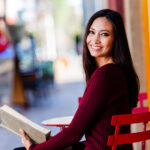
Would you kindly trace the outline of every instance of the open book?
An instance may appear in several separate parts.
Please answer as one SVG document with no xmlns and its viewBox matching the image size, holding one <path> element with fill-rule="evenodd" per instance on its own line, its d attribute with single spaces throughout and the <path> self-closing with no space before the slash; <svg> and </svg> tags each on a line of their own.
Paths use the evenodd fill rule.
<svg viewBox="0 0 150 150">
<path fill-rule="evenodd" d="M 19 135 L 20 135 L 19 128 L 23 129 L 29 137 L 33 143 L 37 143 L 38 144 L 43 142 L 47 140 L 50 136 L 50 130 L 47 129 L 42 127 L 28 119 L 24 116 L 19 113 L 13 109 L 6 105 L 2 105 L 4 106 L 0 107 L 0 111 L 1 127 L 3 127 L 8 130 Z"/>
</svg>

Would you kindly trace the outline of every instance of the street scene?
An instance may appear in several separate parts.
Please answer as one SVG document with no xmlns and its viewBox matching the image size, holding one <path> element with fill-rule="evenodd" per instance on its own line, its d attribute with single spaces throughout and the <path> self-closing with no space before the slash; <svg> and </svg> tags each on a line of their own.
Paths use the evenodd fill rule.
<svg viewBox="0 0 150 150">
<path fill-rule="evenodd" d="M 46 120 L 61 117 L 74 116 L 80 101 L 89 82 L 91 77 L 96 69 L 98 69 L 104 65 L 115 64 L 122 66 L 122 61 L 126 65 L 125 70 L 130 66 L 133 68 L 133 76 L 128 76 L 131 70 L 126 73 L 128 79 L 134 80 L 137 84 L 128 88 L 132 91 L 131 95 L 136 93 L 137 104 L 134 109 L 130 111 L 131 114 L 142 113 L 148 113 L 150 109 L 150 71 L 149 67 L 150 63 L 150 13 L 147 8 L 150 8 L 150 0 L 91 0 L 4 0 L 0 0 L 0 109 L 3 105 L 7 105 L 37 124 L 50 130 L 52 136 L 56 135 L 62 129 L 57 126 L 45 126 L 41 123 Z M 0 150 L 11 150 L 17 147 L 23 146 L 21 141 L 21 137 L 7 130 L 0 126 Z M 121 23 L 116 19 L 113 24 L 113 14 L 109 19 L 108 12 L 104 15 L 97 17 L 98 21 L 91 21 L 90 17 L 96 13 L 101 12 L 101 10 L 119 14 L 125 24 L 121 31 Z M 149 129 L 148 120 L 139 124 L 134 124 L 131 129 L 131 132 L 143 131 L 146 138 L 145 131 Z M 149 149 L 150 145 L 149 141 L 145 143 L 146 140 L 134 144 L 134 150 L 142 150 Z M 95 88 L 97 84 L 93 83 L 91 90 L 95 90 L 92 99 L 92 106 L 97 97 L 103 95 L 103 91 L 106 84 L 102 84 L 102 89 L 97 92 Z M 106 96 L 112 84 L 108 80 L 112 80 L 120 73 L 116 73 L 115 76 L 111 76 L 107 81 L 108 84 Z M 118 77 L 116 84 L 117 85 L 122 77 Z M 115 112 L 119 111 L 120 106 L 116 108 Z M 102 78 L 97 75 L 97 80 Z M 121 84 L 119 91 L 124 86 Z M 113 85 L 112 92 L 116 88 Z M 104 53 L 107 49 L 109 54 Z M 121 36 L 124 38 L 115 39 Z M 123 45 L 119 45 L 122 40 Z M 100 114 L 102 118 L 105 114 Z M 119 115 L 124 112 L 118 112 Z M 0 115 L 0 124 L 2 121 Z M 92 111 L 90 106 L 89 112 Z M 109 25 L 110 29 L 106 29 Z M 95 117 L 99 117 L 96 113 Z M 100 139 L 96 134 L 96 138 Z M 131 59 L 129 54 L 131 52 Z M 104 26 L 101 25 L 105 22 Z M 124 55 L 123 57 L 118 55 Z M 122 99 L 126 96 L 122 96 Z M 108 37 L 110 37 L 110 42 Z M 138 78 L 136 76 L 136 71 Z"/>
</svg>

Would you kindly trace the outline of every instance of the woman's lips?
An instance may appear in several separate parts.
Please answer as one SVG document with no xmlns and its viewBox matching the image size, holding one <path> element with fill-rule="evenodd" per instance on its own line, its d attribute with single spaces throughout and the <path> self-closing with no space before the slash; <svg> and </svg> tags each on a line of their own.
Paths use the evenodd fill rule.
<svg viewBox="0 0 150 150">
<path fill-rule="evenodd" d="M 104 47 L 98 46 L 92 46 L 90 47 L 94 50 L 100 50 Z"/>
</svg>

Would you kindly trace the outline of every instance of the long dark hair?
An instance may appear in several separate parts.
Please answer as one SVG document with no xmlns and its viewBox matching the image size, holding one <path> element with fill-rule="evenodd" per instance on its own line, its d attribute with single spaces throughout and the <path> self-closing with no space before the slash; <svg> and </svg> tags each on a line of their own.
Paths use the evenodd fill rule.
<svg viewBox="0 0 150 150">
<path fill-rule="evenodd" d="M 137 104 L 139 89 L 139 79 L 137 75 L 133 66 L 133 64 L 129 48 L 125 30 L 124 25 L 122 18 L 119 14 L 119 13 L 109 9 L 104 9 L 97 12 L 90 18 L 88 23 L 86 27 L 83 43 L 83 66 L 85 74 L 86 80 L 86 82 L 87 84 L 92 74 L 97 67 L 98 67 L 96 63 L 95 58 L 90 55 L 87 45 L 86 41 L 89 31 L 90 27 L 95 19 L 99 17 L 105 17 L 111 22 L 113 26 L 114 36 L 114 41 L 112 49 L 110 54 L 115 64 L 118 64 L 124 68 L 126 73 L 128 85 L 129 92 L 128 90 L 129 95 L 130 105 L 132 108 L 136 106 Z"/>
</svg>

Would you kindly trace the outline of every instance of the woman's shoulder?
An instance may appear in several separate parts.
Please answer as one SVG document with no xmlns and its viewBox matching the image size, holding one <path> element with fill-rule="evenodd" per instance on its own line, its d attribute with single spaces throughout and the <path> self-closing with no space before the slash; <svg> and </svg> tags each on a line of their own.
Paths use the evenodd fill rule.
<svg viewBox="0 0 150 150">
<path fill-rule="evenodd" d="M 98 68 L 94 71 L 94 75 L 106 74 L 107 73 L 116 74 L 120 73 L 119 74 L 124 72 L 123 66 L 122 68 L 121 66 L 117 64 L 114 64 L 110 63 L 112 64 L 107 64 L 99 68 Z"/>
<path fill-rule="evenodd" d="M 123 67 L 117 64 L 107 64 L 101 67 L 96 69 L 93 73 L 90 79 L 88 84 L 91 83 L 95 82 L 94 83 L 102 82 L 107 84 L 108 83 L 116 83 L 114 82 L 122 83 L 123 80 L 123 83 L 126 79 L 125 71 L 124 71 Z"/>
<path fill-rule="evenodd" d="M 94 80 L 101 80 L 99 81 L 104 80 L 116 80 L 114 81 L 119 80 L 121 80 L 126 78 L 125 71 L 122 66 L 121 66 L 118 64 L 114 64 L 110 63 L 112 64 L 107 64 L 101 67 L 96 69 L 93 73 L 89 81 L 90 82 Z"/>
</svg>

